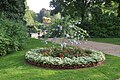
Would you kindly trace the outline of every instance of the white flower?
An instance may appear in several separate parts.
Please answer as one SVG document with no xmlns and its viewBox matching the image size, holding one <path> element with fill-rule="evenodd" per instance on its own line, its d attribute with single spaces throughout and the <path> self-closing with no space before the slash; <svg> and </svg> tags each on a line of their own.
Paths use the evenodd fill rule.
<svg viewBox="0 0 120 80">
<path fill-rule="evenodd" d="M 80 20 L 78 23 L 79 24 L 81 24 Z"/>
<path fill-rule="evenodd" d="M 63 42 L 65 43 L 61 43 L 61 47 L 64 48 L 62 47 L 66 47 L 67 43 Z"/>
<path fill-rule="evenodd" d="M 46 42 L 45 40 L 45 44 L 48 44 L 47 40 Z"/>
<path fill-rule="evenodd" d="M 73 42 L 71 41 L 70 42 L 73 46 Z"/>
<path fill-rule="evenodd" d="M 70 28 L 75 27 L 73 25 L 69 25 Z"/>
<path fill-rule="evenodd" d="M 66 34 L 66 38 L 70 37 L 70 35 L 68 34 Z"/>
<path fill-rule="evenodd" d="M 63 49 L 64 46 L 61 42 L 61 46 Z"/>
<path fill-rule="evenodd" d="M 60 26 L 60 30 L 62 30 L 62 26 Z"/>
</svg>

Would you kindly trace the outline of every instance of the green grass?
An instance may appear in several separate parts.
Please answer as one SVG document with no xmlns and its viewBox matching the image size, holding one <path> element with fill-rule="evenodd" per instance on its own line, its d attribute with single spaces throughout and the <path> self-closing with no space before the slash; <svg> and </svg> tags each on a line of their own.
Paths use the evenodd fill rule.
<svg viewBox="0 0 120 80">
<path fill-rule="evenodd" d="M 43 41 L 34 39 L 29 39 L 27 42 L 27 48 L 25 50 L 16 52 L 5 56 L 4 57 L 0 57 L 0 80 L 114 80 L 118 78 L 120 78 L 120 58 L 118 57 L 112 56 L 110 55 L 106 55 L 106 59 L 107 58 L 104 64 L 100 66 L 91 68 L 87 68 L 74 70 L 54 70 L 42 68 L 33 66 L 26 63 L 24 59 L 25 52 L 33 48 L 42 47 L 50 47 L 54 44 L 49 42 L 48 46 L 47 44 L 46 46 L 45 43 Z"/>
<path fill-rule="evenodd" d="M 87 40 L 99 42 L 110 43 L 120 45 L 120 38 L 90 38 Z"/>
</svg>

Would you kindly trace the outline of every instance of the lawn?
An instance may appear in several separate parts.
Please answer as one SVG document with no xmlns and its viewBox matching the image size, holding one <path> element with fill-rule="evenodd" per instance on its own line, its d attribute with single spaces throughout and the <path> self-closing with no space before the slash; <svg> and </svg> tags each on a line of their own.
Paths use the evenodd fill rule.
<svg viewBox="0 0 120 80">
<path fill-rule="evenodd" d="M 99 42 L 110 43 L 120 45 L 120 38 L 90 38 L 87 40 Z"/>
<path fill-rule="evenodd" d="M 33 66 L 26 63 L 24 59 L 24 56 L 27 51 L 33 48 L 42 47 L 50 47 L 54 44 L 55 46 L 59 46 L 58 45 L 50 42 L 46 45 L 42 40 L 30 39 L 27 42 L 27 48 L 25 50 L 16 52 L 3 57 L 0 57 L 0 80 L 114 80 L 118 78 L 120 78 L 120 58 L 118 57 L 113 56 L 109 55 L 106 55 L 106 60 L 104 64 L 100 66 L 96 67 L 88 68 L 79 69 L 75 70 L 54 70 L 42 68 Z"/>
</svg>

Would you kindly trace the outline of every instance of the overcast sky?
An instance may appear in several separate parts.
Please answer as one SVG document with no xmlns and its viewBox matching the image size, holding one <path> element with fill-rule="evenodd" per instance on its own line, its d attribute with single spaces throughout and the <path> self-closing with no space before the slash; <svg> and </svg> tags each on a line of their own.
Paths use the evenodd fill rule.
<svg viewBox="0 0 120 80">
<path fill-rule="evenodd" d="M 38 12 L 43 8 L 50 9 L 49 4 L 49 2 L 52 0 L 27 0 L 27 5 L 29 6 L 30 10 L 32 10 L 36 12 L 36 13 L 40 13 Z"/>
</svg>

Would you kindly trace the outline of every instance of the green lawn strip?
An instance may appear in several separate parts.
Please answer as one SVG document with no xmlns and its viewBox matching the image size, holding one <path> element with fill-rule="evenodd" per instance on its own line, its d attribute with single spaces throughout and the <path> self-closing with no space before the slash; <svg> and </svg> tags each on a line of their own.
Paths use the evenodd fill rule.
<svg viewBox="0 0 120 80">
<path fill-rule="evenodd" d="M 94 41 L 99 42 L 108 43 L 120 45 L 120 38 L 90 38 L 87 40 L 92 41 Z"/>
<path fill-rule="evenodd" d="M 73 70 L 54 70 L 42 68 L 30 65 L 25 62 L 24 57 L 25 54 L 27 50 L 34 48 L 41 47 L 51 47 L 53 43 L 50 43 L 46 45 L 42 44 L 45 43 L 41 40 L 31 39 L 27 41 L 28 46 L 25 51 L 20 51 L 7 55 L 3 57 L 0 57 L 0 80 L 114 80 L 120 77 L 120 58 L 118 57 L 113 56 L 109 55 L 106 55 L 106 59 L 107 57 L 105 64 L 102 65 L 97 67 L 88 68 Z M 54 44 L 57 45 L 59 44 Z"/>
<path fill-rule="evenodd" d="M 106 58 L 105 65 L 104 65 L 100 68 L 97 69 L 97 70 L 106 75 L 109 79 L 114 80 L 115 80 L 115 77 L 118 78 L 120 77 L 120 58 L 114 56 L 108 55 L 106 55 Z"/>
</svg>

